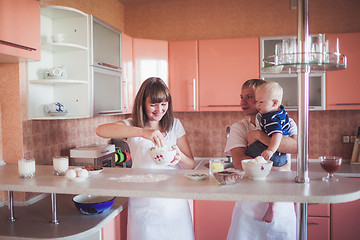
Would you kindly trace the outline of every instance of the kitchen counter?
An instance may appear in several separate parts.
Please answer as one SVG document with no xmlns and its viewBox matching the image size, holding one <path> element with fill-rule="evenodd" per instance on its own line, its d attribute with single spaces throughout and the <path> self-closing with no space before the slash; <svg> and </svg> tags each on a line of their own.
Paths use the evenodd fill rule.
<svg viewBox="0 0 360 240">
<path fill-rule="evenodd" d="M 338 171 L 337 171 L 333 174 L 336 176 L 351 177 L 360 178 L 360 164 L 355 164 L 343 163 Z M 325 171 L 321 168 L 320 163 L 318 159 L 309 159 L 309 172 L 313 173 L 322 173 L 326 175 Z M 208 170 L 208 167 L 205 167 L 205 165 L 211 157 L 197 157 L 199 158 L 195 158 L 196 162 L 196 167 L 194 167 L 198 170 Z M 292 159 L 291 165 L 291 169 L 292 171 L 296 171 L 297 166 L 296 165 L 296 159 Z M 225 160 L 223 161 L 227 161 L 227 158 L 219 158 Z"/>
<path fill-rule="evenodd" d="M 84 182 L 73 182 L 63 177 L 53 175 L 53 170 L 52 166 L 46 165 L 37 165 L 35 178 L 29 179 L 20 179 L 18 176 L 17 164 L 10 164 L 0 167 L 0 190 L 7 191 L 36 192 L 71 194 L 87 194 L 117 196 L 128 197 L 152 197 L 175 198 L 206 200 L 245 201 L 260 201 L 271 202 L 284 201 L 310 203 L 334 203 L 347 202 L 360 199 L 360 184 L 352 179 L 338 176 L 340 182 L 330 183 L 321 181 L 321 177 L 325 176 L 325 172 L 310 172 L 310 176 L 311 180 L 309 184 L 296 183 L 294 179 L 297 172 L 271 172 L 265 181 L 255 181 L 245 178 L 235 185 L 219 185 L 214 178 L 208 178 L 202 181 L 193 181 L 184 176 L 184 175 L 194 171 L 186 170 L 159 170 L 155 169 L 149 170 L 137 169 L 106 168 L 100 174 L 92 176 Z M 151 178 L 152 182 L 133 181 L 143 177 Z M 160 177 L 167 178 L 160 181 L 155 180 Z"/>
<path fill-rule="evenodd" d="M 8 221 L 7 216 L 9 216 L 9 209 L 5 206 L 0 208 L 0 239 L 16 240 L 27 239 L 58 239 L 67 240 L 92 239 L 91 236 L 99 236 L 101 228 L 121 212 L 125 207 L 127 203 L 127 198 L 116 198 L 111 209 L 99 215 L 85 215 L 79 212 L 72 201 L 73 195 L 65 195 L 57 194 L 57 203 L 58 207 L 57 214 L 60 223 L 55 225 L 51 223 L 51 200 L 49 196 L 35 203 L 25 207 L 15 207 L 15 222 Z"/>
</svg>

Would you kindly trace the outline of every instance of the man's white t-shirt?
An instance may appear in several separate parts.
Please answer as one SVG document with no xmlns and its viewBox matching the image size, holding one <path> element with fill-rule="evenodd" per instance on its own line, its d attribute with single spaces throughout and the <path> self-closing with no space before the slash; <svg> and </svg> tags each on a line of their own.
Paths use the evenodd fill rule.
<svg viewBox="0 0 360 240">
<path fill-rule="evenodd" d="M 258 118 L 256 118 L 256 125 L 252 124 L 248 118 L 245 118 L 240 121 L 235 123 L 231 126 L 230 133 L 229 137 L 228 137 L 224 152 L 226 156 L 231 156 L 231 155 L 230 151 L 234 148 L 241 147 L 247 147 L 248 145 L 247 134 L 251 131 L 260 129 Z M 290 136 L 295 135 L 297 135 L 297 127 L 293 119 L 289 118 L 290 124 Z M 292 161 L 291 160 L 291 155 L 287 153 L 288 162 Z"/>
</svg>

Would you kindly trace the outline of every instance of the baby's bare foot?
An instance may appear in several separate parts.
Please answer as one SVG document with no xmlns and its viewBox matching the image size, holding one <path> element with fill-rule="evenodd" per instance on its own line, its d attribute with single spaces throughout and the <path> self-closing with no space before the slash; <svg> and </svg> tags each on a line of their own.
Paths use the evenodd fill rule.
<svg viewBox="0 0 360 240">
<path fill-rule="evenodd" d="M 272 205 L 269 205 L 269 206 L 262 219 L 262 221 L 269 223 L 271 223 L 273 221 L 274 213 Z"/>
</svg>

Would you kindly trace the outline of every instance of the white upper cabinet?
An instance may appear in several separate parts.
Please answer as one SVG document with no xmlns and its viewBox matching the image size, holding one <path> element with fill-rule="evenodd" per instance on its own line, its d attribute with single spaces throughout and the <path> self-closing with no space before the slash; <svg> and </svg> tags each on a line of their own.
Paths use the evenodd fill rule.
<svg viewBox="0 0 360 240">
<path fill-rule="evenodd" d="M 93 82 L 92 95 L 92 107 L 94 116 L 103 115 L 111 115 L 123 113 L 122 94 L 122 89 L 121 62 L 121 32 L 115 28 L 95 17 L 91 15 L 92 21 L 92 32 L 91 41 L 92 51 L 91 49 L 92 56 L 91 69 Z"/>
<path fill-rule="evenodd" d="M 260 77 L 267 81 L 275 81 L 279 83 L 283 88 L 284 92 L 283 99 L 282 103 L 287 110 L 297 110 L 297 74 L 291 73 L 283 73 L 277 74 L 260 72 Z M 325 89 L 325 73 L 310 73 L 309 90 L 309 110 L 325 110 L 326 102 L 325 104 L 325 99 L 326 94 Z M 275 45 L 282 42 L 283 39 L 297 36 L 277 36 L 273 37 L 260 37 L 260 69 L 266 66 L 263 61 L 264 57 L 275 55 Z"/>
</svg>

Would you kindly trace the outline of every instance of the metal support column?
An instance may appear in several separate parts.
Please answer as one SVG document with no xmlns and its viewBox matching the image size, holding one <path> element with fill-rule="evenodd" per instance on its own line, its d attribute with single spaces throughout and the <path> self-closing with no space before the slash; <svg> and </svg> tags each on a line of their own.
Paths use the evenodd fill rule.
<svg viewBox="0 0 360 240">
<path fill-rule="evenodd" d="M 310 67 L 306 65 L 305 69 L 300 66 L 297 73 L 298 75 L 298 138 L 297 171 L 296 182 L 301 183 L 308 184 L 309 180 L 308 173 L 308 126 L 309 104 L 309 81 Z M 298 38 L 297 40 L 299 63 L 304 63 L 308 62 L 308 55 L 310 47 L 308 46 L 309 30 L 308 0 L 298 0 Z M 297 240 L 307 240 L 307 203 L 297 203 Z"/>
<path fill-rule="evenodd" d="M 51 193 L 51 197 L 52 211 L 52 219 L 51 223 L 55 224 L 59 224 L 59 222 L 57 218 L 57 213 L 56 198 L 56 193 Z"/>
<path fill-rule="evenodd" d="M 13 196 L 13 191 L 9 191 L 8 194 L 8 199 L 9 215 L 10 213 L 9 217 L 9 221 L 11 222 L 14 222 L 15 220 L 14 215 L 14 211 Z"/>
</svg>

